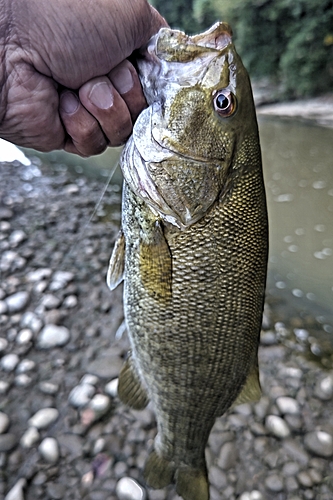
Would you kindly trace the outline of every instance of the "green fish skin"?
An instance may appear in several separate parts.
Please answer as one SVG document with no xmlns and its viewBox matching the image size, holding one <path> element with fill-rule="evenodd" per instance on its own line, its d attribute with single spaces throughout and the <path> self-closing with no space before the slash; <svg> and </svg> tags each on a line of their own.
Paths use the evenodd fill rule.
<svg viewBox="0 0 333 500">
<path fill-rule="evenodd" d="M 123 194 L 122 229 L 109 267 L 109 287 L 114 288 L 124 277 L 124 308 L 131 346 L 131 351 L 119 378 L 119 396 L 123 402 L 139 410 L 150 402 L 156 415 L 158 433 L 144 470 L 147 485 L 160 489 L 174 481 L 178 494 L 185 500 L 209 500 L 209 488 L 204 452 L 214 421 L 233 405 L 260 398 L 257 353 L 265 290 L 268 244 L 267 213 L 257 124 L 249 78 L 232 43 L 231 31 L 226 23 L 218 23 L 205 33 L 190 38 L 181 32 L 164 28 L 151 40 L 138 59 L 138 71 L 149 107 L 142 112 L 126 145 L 121 160 L 125 181 Z"/>
</svg>

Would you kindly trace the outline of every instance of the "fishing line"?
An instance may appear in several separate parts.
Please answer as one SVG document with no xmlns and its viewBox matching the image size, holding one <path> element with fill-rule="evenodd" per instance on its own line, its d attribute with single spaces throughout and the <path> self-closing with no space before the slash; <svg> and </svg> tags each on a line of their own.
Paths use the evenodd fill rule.
<svg viewBox="0 0 333 500">
<path fill-rule="evenodd" d="M 82 239 L 86 231 L 96 214 L 101 204 L 106 192 L 108 187 L 117 168 L 119 164 L 117 161 L 111 170 L 101 193 L 98 200 L 95 205 L 94 209 L 89 219 L 82 228 L 79 232 L 72 246 L 63 263 L 65 265 L 66 260 L 72 256 L 78 245 Z"/>
</svg>

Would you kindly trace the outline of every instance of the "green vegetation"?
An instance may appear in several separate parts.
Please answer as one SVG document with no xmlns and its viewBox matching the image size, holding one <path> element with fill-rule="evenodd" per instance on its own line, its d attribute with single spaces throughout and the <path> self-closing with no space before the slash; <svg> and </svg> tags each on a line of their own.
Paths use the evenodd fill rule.
<svg viewBox="0 0 333 500">
<path fill-rule="evenodd" d="M 333 0 L 153 0 L 152 2 L 172 27 L 184 29 L 189 34 L 204 30 L 219 19 L 230 23 L 234 32 L 237 49 L 252 77 L 257 78 L 268 77 L 274 82 L 280 84 L 283 91 L 283 97 L 297 97 L 316 94 L 333 90 Z"/>
</svg>

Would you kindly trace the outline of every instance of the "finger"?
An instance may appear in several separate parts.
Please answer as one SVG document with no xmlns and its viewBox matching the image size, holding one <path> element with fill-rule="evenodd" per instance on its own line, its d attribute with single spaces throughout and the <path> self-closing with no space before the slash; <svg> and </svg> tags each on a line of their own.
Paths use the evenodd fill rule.
<svg viewBox="0 0 333 500">
<path fill-rule="evenodd" d="M 133 65 L 127 60 L 125 60 L 114 68 L 108 75 L 113 85 L 124 100 L 129 110 L 133 123 L 141 111 L 147 106 L 138 75 Z"/>
<path fill-rule="evenodd" d="M 79 93 L 80 100 L 84 107 L 96 118 L 109 141 L 111 146 L 118 146 L 123 144 L 129 136 L 132 130 L 132 122 L 129 110 L 125 102 L 107 77 L 103 76 L 98 78 L 93 79 L 86 83 L 80 88 Z"/>
<path fill-rule="evenodd" d="M 78 97 L 73 91 L 65 90 L 60 95 L 60 115 L 67 133 L 69 137 L 66 142 L 65 147 L 66 151 L 74 152 L 83 156 L 88 156 L 102 153 L 107 148 L 107 141 L 97 121 L 84 107 L 80 102 Z"/>
</svg>

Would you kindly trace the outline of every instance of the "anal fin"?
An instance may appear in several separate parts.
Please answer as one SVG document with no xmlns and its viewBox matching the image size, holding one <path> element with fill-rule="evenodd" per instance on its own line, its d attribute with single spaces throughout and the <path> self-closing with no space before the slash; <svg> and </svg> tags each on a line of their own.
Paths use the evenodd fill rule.
<svg viewBox="0 0 333 500">
<path fill-rule="evenodd" d="M 144 478 L 148 486 L 149 486 L 155 489 L 160 489 L 165 487 L 172 483 L 175 470 L 174 464 L 166 459 L 158 455 L 157 451 L 152 451 L 149 456 L 145 465 L 144 472 Z"/>
<path fill-rule="evenodd" d="M 142 409 L 146 407 L 149 401 L 147 393 L 140 380 L 135 367 L 132 360 L 131 356 L 129 356 L 124 365 L 121 371 L 119 376 L 118 389 L 118 393 L 119 397 L 123 403 L 127 405 L 136 410 Z"/>
<path fill-rule="evenodd" d="M 258 364 L 256 363 L 252 368 L 240 393 L 232 405 L 233 407 L 241 404 L 251 402 L 255 402 L 259 400 L 261 396 L 261 390 L 259 378 L 259 373 Z"/>
</svg>

